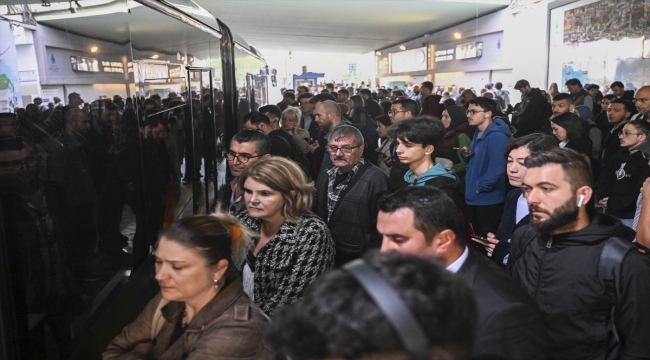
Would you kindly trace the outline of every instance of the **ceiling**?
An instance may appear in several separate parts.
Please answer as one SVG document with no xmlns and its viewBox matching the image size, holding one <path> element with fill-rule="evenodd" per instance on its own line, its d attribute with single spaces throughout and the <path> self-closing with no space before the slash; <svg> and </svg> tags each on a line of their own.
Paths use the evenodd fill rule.
<svg viewBox="0 0 650 360">
<path fill-rule="evenodd" d="M 222 21 L 251 44 L 263 51 L 300 51 L 359 54 L 383 48 L 455 25 L 504 8 L 508 6 L 510 0 L 325 0 L 306 0 L 302 1 L 290 0 L 193 0 Z"/>
<path fill-rule="evenodd" d="M 250 44 L 263 51 L 298 51 L 355 54 L 360 54 L 398 44 L 428 33 L 433 33 L 455 25 L 507 7 L 510 0 L 329 0 L 325 1 L 315 0 L 193 0 L 227 25 Z M 37 0 L 4 0 L 4 4 L 41 3 Z M 142 23 L 148 24 L 155 28 L 170 22 L 143 19 Z M 83 5 L 110 2 L 115 0 L 77 0 Z"/>
</svg>

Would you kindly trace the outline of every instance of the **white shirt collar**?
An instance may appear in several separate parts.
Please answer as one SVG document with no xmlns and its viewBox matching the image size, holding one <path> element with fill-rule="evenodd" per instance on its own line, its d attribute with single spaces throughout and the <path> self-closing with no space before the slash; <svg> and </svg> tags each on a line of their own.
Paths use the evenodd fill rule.
<svg viewBox="0 0 650 360">
<path fill-rule="evenodd" d="M 445 269 L 453 273 L 457 273 L 467 259 L 469 251 L 468 247 L 466 246 L 461 256 L 448 266 Z"/>
</svg>

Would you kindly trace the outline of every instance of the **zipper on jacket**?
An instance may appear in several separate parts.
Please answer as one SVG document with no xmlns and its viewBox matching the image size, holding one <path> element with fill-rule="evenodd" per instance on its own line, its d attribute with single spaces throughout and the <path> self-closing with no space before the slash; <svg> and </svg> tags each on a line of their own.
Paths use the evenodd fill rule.
<svg viewBox="0 0 650 360">
<path fill-rule="evenodd" d="M 539 266 L 539 270 L 540 278 L 538 278 L 535 291 L 533 298 L 535 300 L 537 300 L 537 296 L 540 286 L 542 269 L 545 257 L 548 251 L 546 250 L 545 250 L 540 261 Z M 550 237 L 548 241 L 547 239 L 546 249 L 550 249 L 552 245 L 552 237 Z"/>
</svg>

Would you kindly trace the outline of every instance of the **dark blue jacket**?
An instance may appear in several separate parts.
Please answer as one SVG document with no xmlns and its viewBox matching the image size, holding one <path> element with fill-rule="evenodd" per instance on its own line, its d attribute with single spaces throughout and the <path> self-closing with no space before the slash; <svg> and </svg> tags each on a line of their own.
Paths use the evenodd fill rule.
<svg viewBox="0 0 650 360">
<path fill-rule="evenodd" d="M 486 129 L 481 138 L 478 138 L 478 130 L 474 134 L 470 148 L 474 153 L 474 155 L 465 159 L 468 164 L 466 175 L 466 200 L 468 205 L 476 206 L 481 205 L 491 205 L 503 203 L 506 195 L 505 182 L 506 159 L 503 155 L 511 136 L 511 132 L 509 128 L 502 120 L 497 118 Z"/>
<path fill-rule="evenodd" d="M 507 194 L 503 214 L 501 220 L 496 236 L 496 238 L 500 240 L 495 247 L 491 258 L 501 266 L 506 266 L 507 260 L 504 262 L 505 257 L 510 253 L 511 238 L 515 230 L 524 225 L 528 225 L 530 216 L 529 214 L 524 217 L 516 224 L 516 219 L 517 203 L 522 191 L 520 187 L 512 190 Z"/>
</svg>

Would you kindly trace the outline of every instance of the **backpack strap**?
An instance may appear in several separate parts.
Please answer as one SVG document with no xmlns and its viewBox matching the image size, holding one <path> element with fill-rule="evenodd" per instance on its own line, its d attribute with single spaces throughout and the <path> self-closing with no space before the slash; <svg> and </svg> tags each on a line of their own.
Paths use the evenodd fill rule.
<svg viewBox="0 0 650 360">
<path fill-rule="evenodd" d="M 636 251 L 635 246 L 629 241 L 619 237 L 612 237 L 606 241 L 601 253 L 598 266 L 598 275 L 602 282 L 605 288 L 605 295 L 608 302 L 614 307 L 617 305 L 618 298 L 617 293 L 617 278 L 620 274 L 620 267 L 626 255 L 631 251 Z"/>
</svg>

